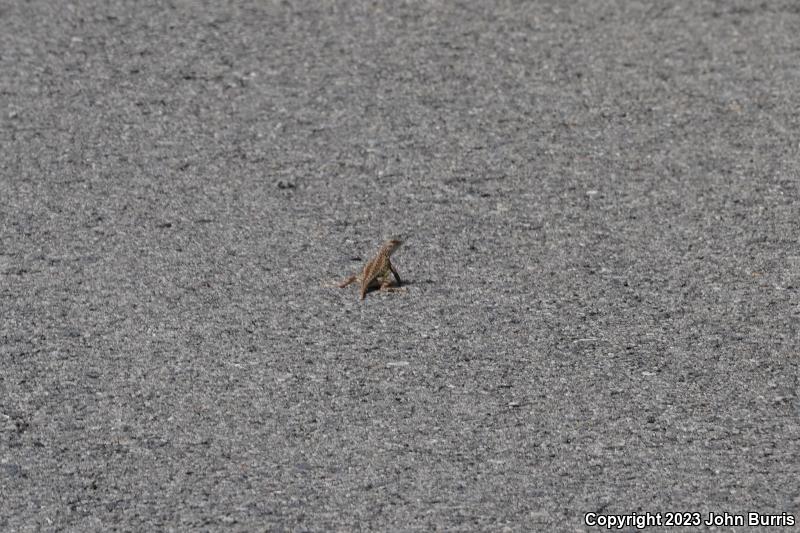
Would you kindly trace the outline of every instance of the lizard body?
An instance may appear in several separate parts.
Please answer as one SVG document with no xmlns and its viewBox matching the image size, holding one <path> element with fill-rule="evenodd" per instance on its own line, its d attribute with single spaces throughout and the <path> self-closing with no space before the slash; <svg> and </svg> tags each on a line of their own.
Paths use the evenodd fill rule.
<svg viewBox="0 0 800 533">
<path fill-rule="evenodd" d="M 344 288 L 357 281 L 360 281 L 360 299 L 363 300 L 367 292 L 370 288 L 379 287 L 379 290 L 388 291 L 397 291 L 402 282 L 397 272 L 391 263 L 390 258 L 393 253 L 402 245 L 402 241 L 396 239 L 392 239 L 385 242 L 381 247 L 377 254 L 369 261 L 365 265 L 361 273 L 352 276 L 348 278 L 339 285 L 340 288 Z M 390 274 L 396 279 L 396 286 L 392 287 Z"/>
</svg>

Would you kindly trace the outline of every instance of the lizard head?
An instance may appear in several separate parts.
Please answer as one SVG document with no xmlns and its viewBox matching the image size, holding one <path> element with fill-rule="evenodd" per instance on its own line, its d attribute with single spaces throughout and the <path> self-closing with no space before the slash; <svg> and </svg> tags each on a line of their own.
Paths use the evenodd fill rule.
<svg viewBox="0 0 800 533">
<path fill-rule="evenodd" d="M 389 256 L 396 251 L 403 243 L 403 241 L 396 239 L 389 239 L 384 245 L 384 249 Z"/>
</svg>

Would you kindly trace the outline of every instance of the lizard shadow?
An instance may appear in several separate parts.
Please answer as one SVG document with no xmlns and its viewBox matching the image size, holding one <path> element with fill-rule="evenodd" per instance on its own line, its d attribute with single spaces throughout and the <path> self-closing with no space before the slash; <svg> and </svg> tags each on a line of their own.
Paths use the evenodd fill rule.
<svg viewBox="0 0 800 533">
<path fill-rule="evenodd" d="M 423 284 L 431 284 L 435 283 L 434 280 L 429 279 L 423 280 L 409 280 L 403 279 L 402 283 L 398 284 L 396 282 L 392 283 L 391 287 L 396 288 L 402 288 L 410 286 L 418 285 Z M 368 292 L 376 291 L 380 290 L 380 285 L 376 284 L 369 287 Z"/>
<path fill-rule="evenodd" d="M 432 280 L 404 280 L 398 285 L 395 281 L 390 287 L 393 289 L 402 289 L 411 286 L 421 284 L 431 284 L 435 282 Z M 380 284 L 375 284 L 369 286 L 365 294 L 370 294 L 374 292 L 381 292 Z"/>
<path fill-rule="evenodd" d="M 397 286 L 401 287 L 417 285 L 422 284 L 429 284 L 434 283 L 433 280 L 406 280 L 404 279 L 402 283 Z"/>
</svg>

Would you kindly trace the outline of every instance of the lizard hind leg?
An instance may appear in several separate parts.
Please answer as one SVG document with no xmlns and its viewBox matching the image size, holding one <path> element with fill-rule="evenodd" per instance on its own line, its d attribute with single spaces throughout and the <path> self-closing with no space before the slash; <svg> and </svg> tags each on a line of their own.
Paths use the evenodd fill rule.
<svg viewBox="0 0 800 533">
<path fill-rule="evenodd" d="M 380 286 L 379 290 L 389 292 L 405 292 L 406 290 L 405 288 L 393 285 L 388 277 L 387 277 Z"/>
<path fill-rule="evenodd" d="M 357 276 L 355 275 L 348 278 L 338 285 L 339 288 L 344 288 L 348 286 L 357 280 Z"/>
</svg>

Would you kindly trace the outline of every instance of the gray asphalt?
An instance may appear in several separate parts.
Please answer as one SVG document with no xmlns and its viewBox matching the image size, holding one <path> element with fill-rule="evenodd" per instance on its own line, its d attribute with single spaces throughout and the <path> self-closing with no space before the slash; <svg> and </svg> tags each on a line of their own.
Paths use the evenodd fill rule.
<svg viewBox="0 0 800 533">
<path fill-rule="evenodd" d="M 754 512 L 800 518 L 800 338 L 799 11 L 795 2 L 512 2 L 78 2 L 0 1 L 0 531 L 603 531 L 584 524 L 585 513 Z M 359 303 L 357 289 L 331 286 L 359 268 L 385 237 L 407 239 L 394 261 L 408 291 L 372 294 Z M 716 528 L 720 531 L 796 531 L 785 523 L 777 527 Z"/>
</svg>

